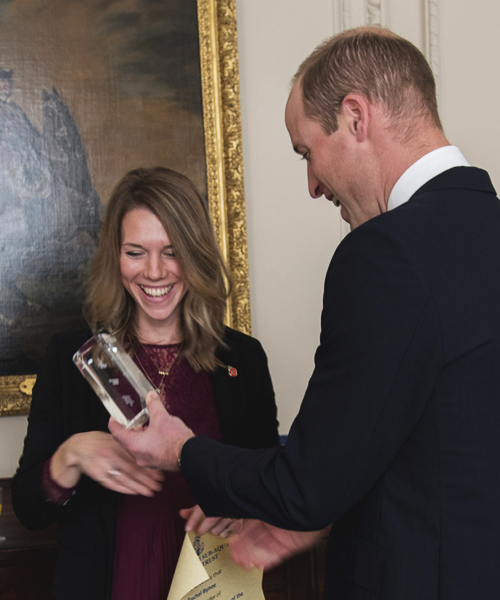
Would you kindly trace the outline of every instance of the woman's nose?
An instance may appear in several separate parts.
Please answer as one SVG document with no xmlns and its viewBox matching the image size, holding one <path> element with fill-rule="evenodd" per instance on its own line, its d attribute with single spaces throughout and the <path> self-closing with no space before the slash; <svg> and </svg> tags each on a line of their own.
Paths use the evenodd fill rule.
<svg viewBox="0 0 500 600">
<path fill-rule="evenodd" d="M 151 279 L 160 279 L 166 276 L 167 270 L 165 263 L 161 258 L 162 257 L 152 254 L 148 258 L 146 269 L 146 276 Z"/>
</svg>

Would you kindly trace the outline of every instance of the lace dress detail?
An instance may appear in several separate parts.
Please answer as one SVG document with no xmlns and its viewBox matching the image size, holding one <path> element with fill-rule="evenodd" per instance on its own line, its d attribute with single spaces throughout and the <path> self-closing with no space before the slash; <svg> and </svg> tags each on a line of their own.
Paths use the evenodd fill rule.
<svg viewBox="0 0 500 600">
<path fill-rule="evenodd" d="M 150 600 L 166 600 L 184 538 L 184 521 L 178 514 L 179 509 L 195 505 L 186 483 L 180 474 L 166 473 L 162 491 L 150 498 L 139 496 L 121 496 L 118 510 L 112 600 L 136 600 L 141 597 Z M 181 418 L 197 435 L 206 435 L 220 441 L 221 437 L 213 390 L 209 373 L 204 372 L 196 373 L 187 361 L 178 356 L 179 344 L 165 346 L 145 345 L 140 347 L 133 361 L 145 372 L 155 388 L 160 387 L 160 396 L 170 413 Z M 159 371 L 169 371 L 168 375 L 162 376 Z"/>
</svg>

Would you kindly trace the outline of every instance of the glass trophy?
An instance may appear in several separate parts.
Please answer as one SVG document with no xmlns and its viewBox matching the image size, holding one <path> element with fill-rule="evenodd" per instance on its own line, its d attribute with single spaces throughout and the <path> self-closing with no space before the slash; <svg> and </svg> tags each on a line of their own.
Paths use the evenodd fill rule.
<svg viewBox="0 0 500 600">
<path fill-rule="evenodd" d="M 146 423 L 150 417 L 146 406 L 145 399 L 147 393 L 154 389 L 129 355 L 117 341 L 113 335 L 106 333 L 99 333 L 87 341 L 73 356 L 73 361 L 82 374 L 92 387 L 114 420 L 128 428 L 138 427 Z"/>
</svg>

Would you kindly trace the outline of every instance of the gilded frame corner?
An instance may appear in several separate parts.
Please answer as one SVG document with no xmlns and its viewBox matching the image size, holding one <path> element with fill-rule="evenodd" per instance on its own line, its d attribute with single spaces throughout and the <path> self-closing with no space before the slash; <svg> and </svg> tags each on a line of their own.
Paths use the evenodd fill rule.
<svg viewBox="0 0 500 600">
<path fill-rule="evenodd" d="M 208 193 L 210 214 L 223 255 L 232 273 L 234 286 L 232 296 L 228 304 L 227 324 L 248 334 L 251 330 L 245 208 L 243 178 L 237 37 L 235 0 L 197 0 L 200 49 L 202 94 Z M 0 416 L 29 414 L 32 389 L 36 379 L 35 375 L 0 377 Z"/>
</svg>

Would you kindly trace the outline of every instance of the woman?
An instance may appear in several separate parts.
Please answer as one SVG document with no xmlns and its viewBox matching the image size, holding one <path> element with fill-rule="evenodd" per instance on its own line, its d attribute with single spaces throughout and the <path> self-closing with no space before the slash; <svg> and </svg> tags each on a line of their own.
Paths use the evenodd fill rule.
<svg viewBox="0 0 500 600">
<path fill-rule="evenodd" d="M 229 276 L 218 248 L 205 204 L 188 178 L 167 168 L 131 170 L 112 193 L 102 228 L 99 247 L 90 274 L 85 313 L 92 331 L 110 331 L 123 343 L 172 413 L 183 419 L 194 431 L 234 445 L 252 448 L 278 445 L 276 407 L 266 358 L 259 341 L 223 326 Z M 18 470 L 13 480 L 13 503 L 17 515 L 28 528 L 39 529 L 58 519 L 59 550 L 53 592 L 56 599 L 103 599 L 122 600 L 142 598 L 165 600 L 184 536 L 184 523 L 178 511 L 195 504 L 181 476 L 137 467 L 133 459 L 113 440 L 107 429 L 109 415 L 71 361 L 74 353 L 90 335 L 89 330 L 80 335 L 56 335 L 52 342 L 34 388 L 28 431 Z M 226 527 L 228 520 L 210 521 L 210 526 L 216 534 Z"/>
</svg>

